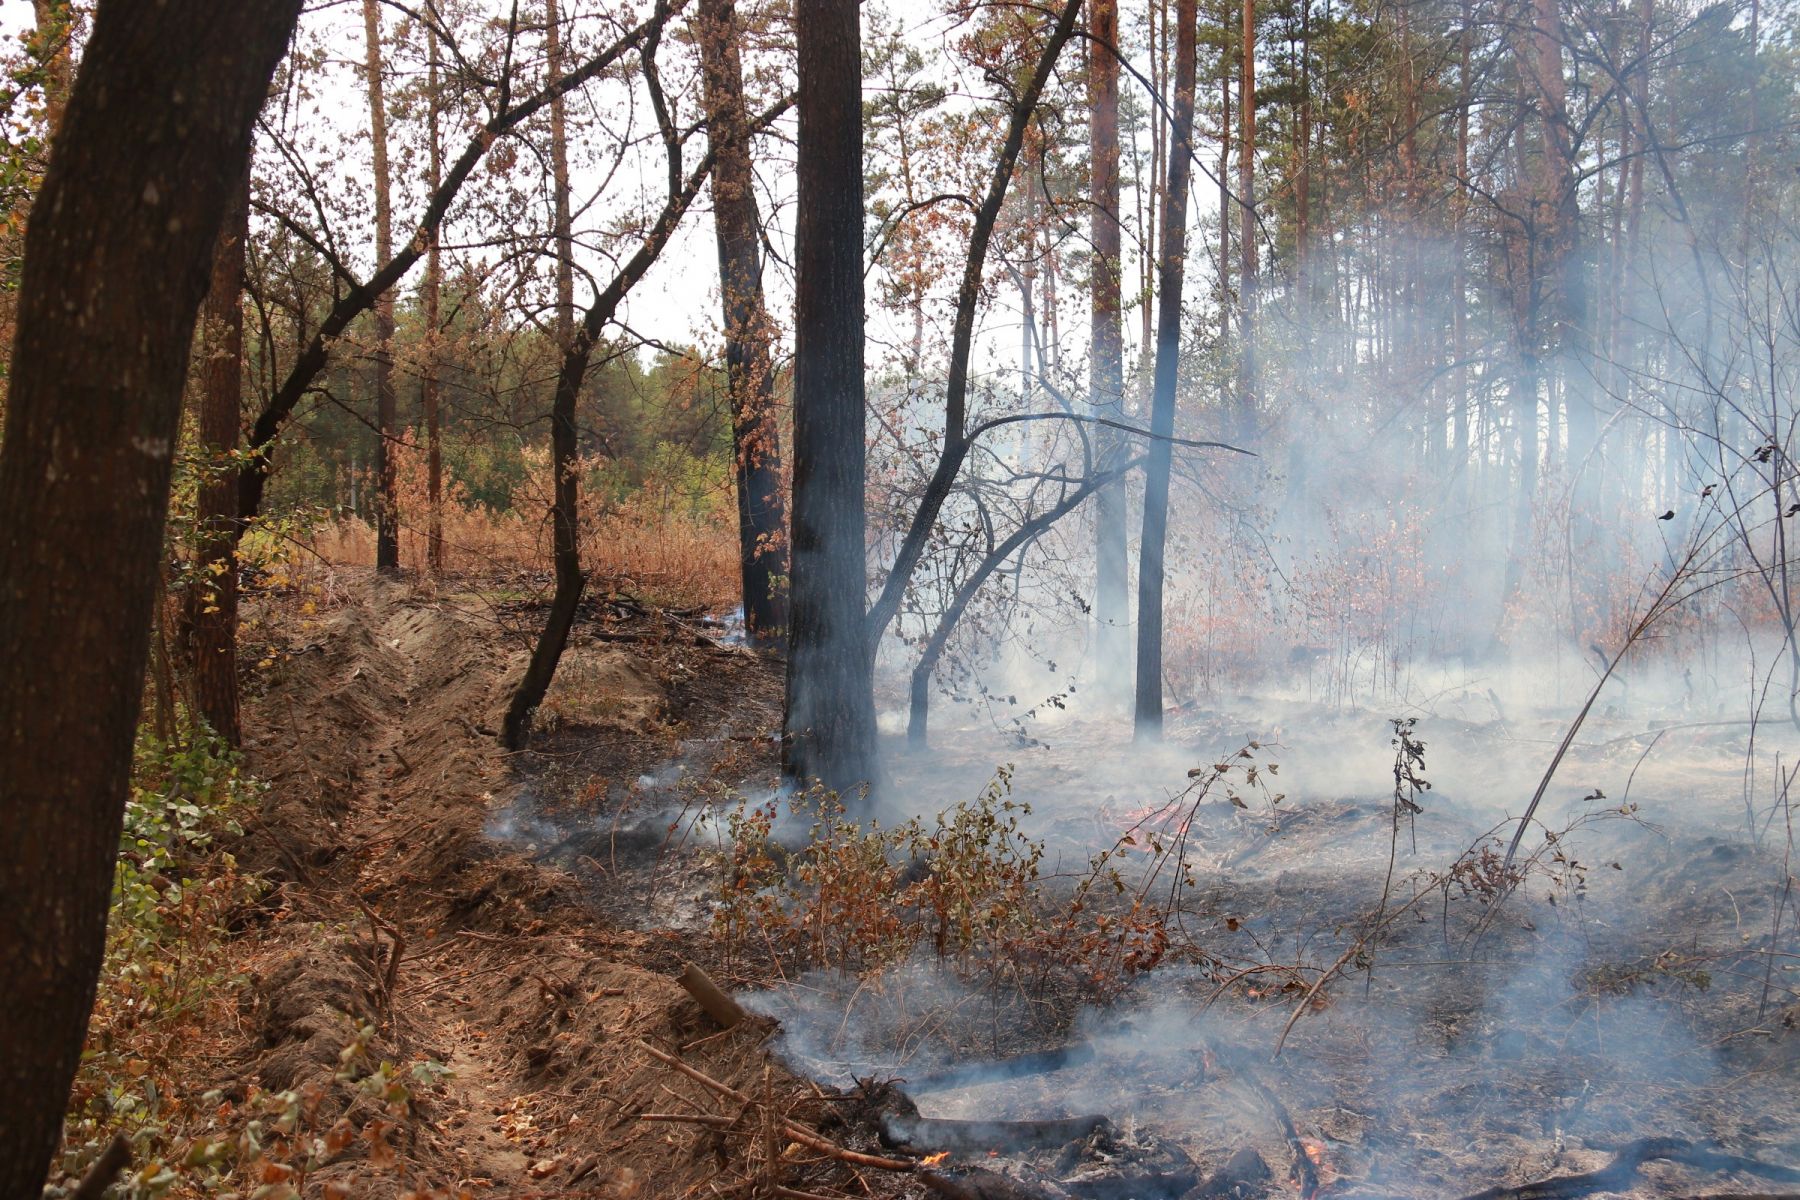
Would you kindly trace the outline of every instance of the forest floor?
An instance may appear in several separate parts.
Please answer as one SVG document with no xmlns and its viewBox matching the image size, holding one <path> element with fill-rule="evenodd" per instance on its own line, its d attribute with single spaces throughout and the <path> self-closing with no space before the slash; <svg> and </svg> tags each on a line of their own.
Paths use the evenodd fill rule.
<svg viewBox="0 0 1800 1200">
<path fill-rule="evenodd" d="M 311 1087 L 327 1096 L 312 1121 L 323 1126 L 370 1103 L 333 1077 L 361 1022 L 374 1027 L 372 1056 L 423 1069 L 413 1119 L 392 1135 L 398 1162 L 353 1149 L 310 1177 L 319 1187 L 338 1182 L 360 1197 L 445 1187 L 490 1196 L 671 1196 L 731 1182 L 737 1169 L 729 1140 L 697 1126 L 638 1121 L 645 1109 L 720 1112 L 715 1097 L 651 1059 L 638 1042 L 681 1054 L 709 1074 L 790 1106 L 813 1094 L 777 1067 L 765 1078 L 764 1024 L 722 1035 L 674 980 L 686 961 L 708 962 L 704 930 L 657 929 L 647 920 L 610 920 L 597 896 L 616 907 L 634 901 L 583 883 L 505 834 L 521 791 L 569 766 L 569 744 L 585 747 L 589 781 L 604 774 L 632 783 L 678 754 L 684 741 L 729 734 L 732 722 L 768 724 L 779 705 L 779 663 L 721 642 L 696 623 L 593 587 L 534 752 L 508 756 L 494 737 L 511 683 L 522 667 L 539 614 L 503 588 L 390 582 L 357 572 L 337 572 L 312 627 L 273 646 L 246 716 L 249 767 L 272 787 L 239 855 L 279 883 L 262 904 L 270 923 L 255 936 L 254 984 L 241 1006 L 245 1038 L 223 1074 L 276 1091 Z M 846 1181 L 834 1164 L 808 1165 L 811 1154 L 792 1163 L 789 1183 Z M 769 743 L 747 736 L 722 745 L 766 760 Z M 904 1194 L 871 1176 L 872 1194 Z"/>
<path fill-rule="evenodd" d="M 1582 859 L 1559 853 L 1485 934 L 1479 904 L 1449 888 L 1385 933 L 1366 970 L 1332 988 L 1272 1058 L 1299 987 L 1352 942 L 1381 893 L 1389 851 L 1403 854 L 1394 903 L 1411 900 L 1414 864 L 1454 862 L 1532 782 L 1555 722 L 1445 715 L 1431 724 L 1432 791 L 1413 831 L 1393 823 L 1385 720 L 1294 704 L 1285 715 L 1196 709 L 1176 715 L 1167 749 L 1147 754 L 1093 719 L 1043 723 L 1009 750 L 976 720 L 945 717 L 928 755 L 892 754 L 890 788 L 927 812 L 973 796 L 1006 756 L 1050 878 L 1079 878 L 1088 854 L 1134 828 L 1183 837 L 1202 869 L 1170 926 L 1195 953 L 1146 976 L 1111 1009 L 1041 994 L 1009 1009 L 926 961 L 905 963 L 878 982 L 782 974 L 725 948 L 711 918 L 728 872 L 708 800 L 765 793 L 772 780 L 782 684 L 779 661 L 743 648 L 705 614 L 664 610 L 594 582 L 529 753 L 502 752 L 494 731 L 542 616 L 521 580 L 391 581 L 340 569 L 307 595 L 266 596 L 251 627 L 284 631 L 260 651 L 246 716 L 249 768 L 271 786 L 236 853 L 276 883 L 236 941 L 251 979 L 196 1084 L 241 1101 L 248 1085 L 322 1097 L 305 1119 L 323 1129 L 347 1114 L 362 1128 L 382 1110 L 339 1076 L 345 1048 L 363 1045 L 414 1085 L 414 1113 L 387 1136 L 397 1154 L 360 1141 L 308 1176 L 303 1195 L 652 1196 L 751 1194 L 922 1195 L 921 1181 L 787 1147 L 777 1187 L 758 1152 L 775 1134 L 652 1057 L 654 1046 L 815 1129 L 832 1127 L 821 1084 L 842 1085 L 1078 1041 L 1096 1051 L 1088 1064 L 1025 1079 L 986 1079 L 926 1096 L 928 1117 L 1017 1119 L 1104 1112 L 1127 1131 L 1158 1130 L 1207 1170 L 1250 1148 L 1272 1166 L 1279 1196 L 1291 1149 L 1245 1081 L 1252 1060 L 1334 1174 L 1333 1197 L 1451 1196 L 1605 1165 L 1613 1148 L 1643 1136 L 1709 1137 L 1780 1162 L 1800 1161 L 1800 1001 L 1783 851 L 1733 832 L 1728 769 L 1743 732 L 1705 725 L 1652 738 L 1693 747 L 1644 771 L 1640 714 L 1623 711 L 1573 756 L 1557 820 L 1573 812 Z M 1256 789 L 1159 810 L 1200 765 L 1259 735 L 1286 799 Z M 781 1019 L 722 1032 L 674 980 L 691 961 Z M 1652 1164 L 1634 1195 L 1689 1195 L 1718 1177 Z M 1589 779 L 1643 798 L 1645 810 L 1593 824 Z M 656 1112 L 710 1118 L 714 1125 L 641 1120 Z M 866 1133 L 838 1130 L 839 1140 L 881 1154 Z M 1018 1162 L 1020 1177 L 1043 1179 L 1047 1163 Z"/>
</svg>

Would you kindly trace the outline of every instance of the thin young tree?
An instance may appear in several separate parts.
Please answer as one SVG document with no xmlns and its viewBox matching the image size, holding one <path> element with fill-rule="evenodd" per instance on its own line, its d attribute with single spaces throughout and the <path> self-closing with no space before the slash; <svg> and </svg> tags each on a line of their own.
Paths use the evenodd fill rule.
<svg viewBox="0 0 1800 1200">
<path fill-rule="evenodd" d="M 860 33 L 857 0 L 796 0 L 795 21 L 799 68 L 798 109 L 793 475 L 789 649 L 785 690 L 783 771 L 792 781 L 818 782 L 846 797 L 878 782 L 872 641 L 866 634 L 864 310 L 862 247 L 863 189 Z"/>
<path fill-rule="evenodd" d="M 215 732 L 235 747 L 241 742 L 236 652 L 238 592 L 235 555 L 237 474 L 233 457 L 241 435 L 243 336 L 242 290 L 248 229 L 249 177 L 247 170 L 235 193 L 215 251 L 201 328 L 200 351 L 202 358 L 197 429 L 205 472 L 198 487 L 198 538 L 186 601 L 192 703 Z"/>
<path fill-rule="evenodd" d="M 427 565 L 432 576 L 442 575 L 444 564 L 439 346 L 440 342 L 442 275 L 441 254 L 441 229 L 433 228 L 427 233 L 428 245 L 423 283 L 424 353 L 421 386 L 421 404 L 426 427 L 427 453 L 428 529 Z M 427 191 L 436 194 L 442 185 L 441 109 L 439 47 L 434 6 L 428 5 L 425 24 L 427 49 Z M 551 73 L 553 79 L 561 73 L 554 66 Z"/>
<path fill-rule="evenodd" d="M 1174 83 L 1167 182 L 1164 195 L 1158 289 L 1159 308 L 1151 419 L 1152 440 L 1145 465 L 1144 511 L 1140 547 L 1134 733 L 1140 741 L 1160 740 L 1163 726 L 1163 656 L 1165 557 L 1172 446 L 1179 367 L 1182 297 L 1185 273 L 1186 225 L 1193 142 L 1196 72 L 1196 0 L 1178 0 Z"/>
<path fill-rule="evenodd" d="M 0 737 L 0 885 L 0 957 L 11 977 L 0 1025 L 0 1200 L 37 1200 L 55 1150 L 99 975 L 149 642 L 151 600 L 157 586 L 173 456 L 193 332 L 226 210 L 248 162 L 251 127 L 299 12 L 299 0 L 223 5 L 206 0 L 167 0 L 155 5 L 100 0 L 26 236 L 0 471 Z"/>
<path fill-rule="evenodd" d="M 392 573 L 399 571 L 396 455 L 394 449 L 396 402 L 392 373 L 392 356 L 395 327 L 393 290 L 383 289 L 374 301 L 375 335 L 374 373 L 377 398 L 377 570 Z M 363 0 L 366 48 L 365 74 L 370 115 L 375 228 L 375 259 L 384 264 L 393 257 L 391 203 L 380 0 Z"/>
<path fill-rule="evenodd" d="M 751 161 L 739 44 L 741 32 L 732 0 L 701 0 L 698 9 L 698 30 L 703 67 L 709 138 L 715 160 L 712 188 L 721 291 L 738 515 L 741 586 L 747 635 L 757 645 L 777 645 L 784 638 L 787 616 L 785 504 L 783 500 L 772 350 L 773 327 L 766 309 L 759 242 L 760 226 Z"/>
</svg>

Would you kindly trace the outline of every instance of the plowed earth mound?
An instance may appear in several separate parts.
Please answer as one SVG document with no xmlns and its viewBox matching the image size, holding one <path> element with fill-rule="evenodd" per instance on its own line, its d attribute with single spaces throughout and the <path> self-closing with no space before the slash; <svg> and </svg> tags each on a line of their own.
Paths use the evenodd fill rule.
<svg viewBox="0 0 1800 1200">
<path fill-rule="evenodd" d="M 273 656 L 247 712 L 250 768 L 272 786 L 238 856 L 273 879 L 242 1022 L 248 1040 L 224 1074 L 274 1090 L 307 1089 L 324 1098 L 311 1122 L 323 1129 L 345 1113 L 360 1124 L 374 1103 L 334 1077 L 360 1023 L 375 1027 L 371 1058 L 448 1067 L 442 1079 L 413 1077 L 416 1117 L 393 1132 L 396 1165 L 355 1147 L 309 1180 L 309 1195 L 335 1182 L 354 1196 L 389 1197 L 436 1188 L 479 1196 L 672 1196 L 727 1193 L 744 1184 L 743 1137 L 695 1124 L 641 1122 L 644 1111 L 733 1115 L 705 1090 L 650 1058 L 638 1042 L 679 1054 L 715 1079 L 804 1108 L 817 1090 L 768 1065 L 763 1027 L 721 1033 L 670 976 L 685 958 L 706 964 L 703 940 L 605 918 L 605 880 L 581 879 L 486 836 L 496 815 L 515 807 L 522 781 L 542 777 L 545 757 L 601 748 L 615 778 L 654 771 L 696 736 L 748 747 L 719 733 L 732 720 L 764 723 L 779 691 L 779 664 L 693 635 L 693 626 L 648 609 L 589 611 L 571 646 L 571 661 L 594 666 L 539 749 L 514 757 L 493 736 L 540 614 L 467 592 L 350 576 L 338 604 Z M 833 1190 L 851 1180 L 836 1163 L 798 1160 L 784 1174 L 787 1187 Z"/>
</svg>

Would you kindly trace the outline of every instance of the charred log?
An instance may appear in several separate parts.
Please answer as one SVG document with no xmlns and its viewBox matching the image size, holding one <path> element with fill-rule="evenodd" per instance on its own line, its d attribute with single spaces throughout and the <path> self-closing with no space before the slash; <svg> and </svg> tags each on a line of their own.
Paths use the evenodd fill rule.
<svg viewBox="0 0 1800 1200">
<path fill-rule="evenodd" d="M 972 1121 L 891 1115 L 882 1121 L 880 1128 L 883 1143 L 888 1146 L 954 1152 L 994 1150 L 1004 1152 L 1056 1149 L 1112 1127 L 1108 1118 L 1099 1115 L 1022 1121 Z"/>
</svg>

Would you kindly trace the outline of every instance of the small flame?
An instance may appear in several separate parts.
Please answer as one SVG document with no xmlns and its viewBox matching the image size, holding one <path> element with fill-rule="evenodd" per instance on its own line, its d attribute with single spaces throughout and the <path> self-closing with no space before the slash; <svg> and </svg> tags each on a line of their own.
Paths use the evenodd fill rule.
<svg viewBox="0 0 1800 1200">
<path fill-rule="evenodd" d="M 928 1167 L 935 1167 L 946 1161 L 950 1156 L 948 1151 L 941 1151 L 927 1156 L 921 1160 L 921 1166 Z"/>
<path fill-rule="evenodd" d="M 1324 1144 L 1316 1139 L 1303 1137 L 1301 1141 L 1303 1150 L 1310 1161 L 1316 1166 L 1326 1166 L 1326 1154 Z"/>
</svg>

